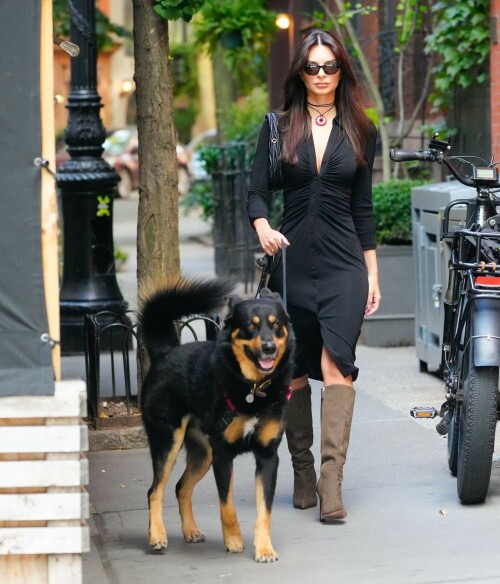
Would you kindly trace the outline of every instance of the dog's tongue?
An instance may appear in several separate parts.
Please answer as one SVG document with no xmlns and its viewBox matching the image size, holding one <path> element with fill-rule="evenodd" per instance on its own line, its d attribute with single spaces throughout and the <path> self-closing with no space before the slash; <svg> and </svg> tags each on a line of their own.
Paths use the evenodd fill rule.
<svg viewBox="0 0 500 584">
<path fill-rule="evenodd" d="M 274 363 L 274 359 L 267 358 L 269 359 L 259 359 L 259 364 L 262 369 L 265 370 L 271 369 Z"/>
</svg>

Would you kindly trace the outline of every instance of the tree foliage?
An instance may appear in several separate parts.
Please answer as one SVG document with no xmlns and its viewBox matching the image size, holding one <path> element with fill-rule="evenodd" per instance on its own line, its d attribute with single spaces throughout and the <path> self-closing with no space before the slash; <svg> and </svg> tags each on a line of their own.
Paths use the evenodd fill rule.
<svg viewBox="0 0 500 584">
<path fill-rule="evenodd" d="M 440 58 L 432 70 L 434 77 L 434 88 L 431 99 L 436 109 L 446 107 L 453 93 L 454 87 L 459 86 L 465 88 L 473 84 L 484 83 L 488 77 L 488 67 L 490 50 L 489 13 L 489 0 L 468 0 L 459 2 L 451 2 L 441 1 L 433 4 L 434 25 L 432 33 L 426 37 L 426 53 L 436 53 Z"/>
<path fill-rule="evenodd" d="M 174 20 L 181 19 L 186 22 L 190 22 L 193 16 L 202 8 L 205 3 L 205 0 L 155 0 L 155 4 L 154 9 L 156 13 L 166 20 Z"/>
<path fill-rule="evenodd" d="M 116 38 L 132 38 L 132 32 L 119 25 L 112 23 L 108 17 L 100 10 L 96 6 L 96 20 L 95 27 L 97 46 L 99 50 L 110 50 L 116 43 Z M 70 30 L 70 23 L 67 0 L 53 0 L 53 20 L 54 34 L 61 38 L 69 38 Z"/>
</svg>

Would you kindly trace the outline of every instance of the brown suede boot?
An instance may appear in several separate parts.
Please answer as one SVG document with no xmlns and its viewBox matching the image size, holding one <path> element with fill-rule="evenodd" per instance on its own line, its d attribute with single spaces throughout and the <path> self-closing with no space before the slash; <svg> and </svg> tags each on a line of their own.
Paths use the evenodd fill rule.
<svg viewBox="0 0 500 584">
<path fill-rule="evenodd" d="M 322 388 L 321 425 L 321 466 L 320 477 L 317 487 L 320 500 L 320 521 L 343 520 L 347 514 L 342 501 L 342 490 L 343 470 L 349 443 L 350 433 L 355 397 L 355 390 L 348 385 L 335 384 Z"/>
<path fill-rule="evenodd" d="M 303 387 L 292 391 L 292 395 L 288 403 L 287 408 L 285 429 L 289 451 L 291 455 L 294 472 L 294 481 L 293 504 L 295 508 L 306 509 L 317 505 L 316 482 L 316 473 L 314 467 L 314 458 L 310 449 L 313 443 L 313 432 L 311 402 L 311 389 L 309 383 Z"/>
</svg>

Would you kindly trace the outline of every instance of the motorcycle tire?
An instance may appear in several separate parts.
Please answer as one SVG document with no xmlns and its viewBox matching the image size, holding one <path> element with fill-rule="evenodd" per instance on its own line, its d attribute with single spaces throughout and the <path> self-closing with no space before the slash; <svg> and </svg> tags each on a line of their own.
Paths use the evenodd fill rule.
<svg viewBox="0 0 500 584">
<path fill-rule="evenodd" d="M 460 414 L 461 410 L 458 404 L 454 409 L 453 415 L 450 423 L 447 437 L 448 441 L 448 465 L 452 475 L 455 477 L 457 476 L 458 456 L 458 445 L 460 422 Z"/>
<path fill-rule="evenodd" d="M 472 350 L 469 349 L 466 357 L 468 366 L 467 376 L 464 380 L 464 394 L 459 424 L 457 474 L 457 489 L 459 498 L 462 504 L 475 504 L 484 502 L 487 494 L 490 482 L 497 416 L 498 386 L 499 367 L 478 367 L 474 365 L 472 357 Z"/>
</svg>

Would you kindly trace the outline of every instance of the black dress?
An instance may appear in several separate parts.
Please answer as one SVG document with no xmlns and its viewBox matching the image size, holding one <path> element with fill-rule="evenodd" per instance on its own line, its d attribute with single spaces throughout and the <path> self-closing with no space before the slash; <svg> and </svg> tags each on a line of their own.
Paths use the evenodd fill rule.
<svg viewBox="0 0 500 584">
<path fill-rule="evenodd" d="M 283 164 L 284 200 L 283 222 L 280 230 L 291 243 L 286 252 L 288 309 L 297 339 L 295 378 L 308 374 L 310 378 L 322 380 L 320 361 L 323 343 L 344 377 L 351 375 L 356 379 L 358 371 L 354 364 L 356 343 L 359 337 L 368 295 L 368 282 L 363 250 L 375 249 L 375 230 L 371 195 L 372 173 L 376 139 L 375 128 L 368 138 L 365 149 L 366 165 L 359 167 L 341 125 L 335 118 L 318 174 L 313 137 L 301 143 L 298 149 L 298 161 L 297 165 Z M 247 204 L 250 220 L 268 216 L 270 197 L 268 187 L 268 157 L 269 127 L 266 120 L 260 134 L 253 166 Z M 282 293 L 282 266 L 269 279 L 269 289 Z"/>
</svg>

